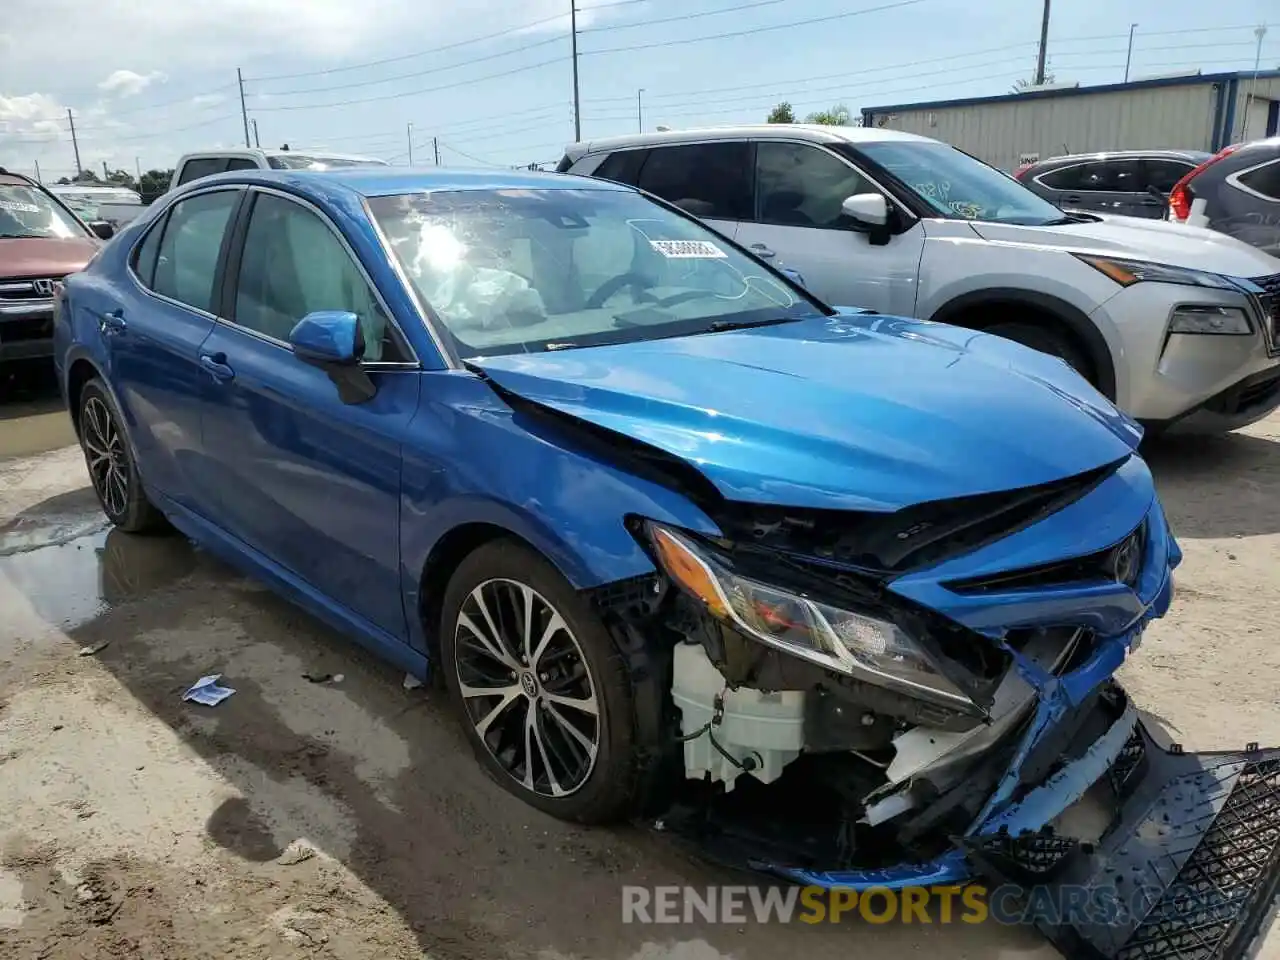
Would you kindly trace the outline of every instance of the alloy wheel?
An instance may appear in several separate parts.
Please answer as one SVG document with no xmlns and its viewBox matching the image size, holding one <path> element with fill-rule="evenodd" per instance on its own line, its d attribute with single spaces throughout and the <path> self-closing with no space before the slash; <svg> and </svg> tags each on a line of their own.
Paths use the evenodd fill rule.
<svg viewBox="0 0 1280 960">
<path fill-rule="evenodd" d="M 129 500 L 129 473 L 123 438 L 111 412 L 98 397 L 90 397 L 84 404 L 81 428 L 82 441 L 85 449 L 92 483 L 109 515 L 116 518 L 127 511 Z"/>
<path fill-rule="evenodd" d="M 583 650 L 566 621 L 546 598 L 524 583 L 508 579 L 492 579 L 475 586 L 461 606 L 455 629 L 455 668 L 468 719 L 485 748 L 504 771 L 527 790 L 545 797 L 563 797 L 575 792 L 588 780 L 595 765 L 601 737 L 600 705 Z"/>
</svg>

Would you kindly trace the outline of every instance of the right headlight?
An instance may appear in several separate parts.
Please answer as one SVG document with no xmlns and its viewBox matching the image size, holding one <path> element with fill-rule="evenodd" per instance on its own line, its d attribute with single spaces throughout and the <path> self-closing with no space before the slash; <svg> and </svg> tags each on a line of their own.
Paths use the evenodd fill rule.
<svg viewBox="0 0 1280 960">
<path fill-rule="evenodd" d="M 735 573 L 684 534 L 651 522 L 647 529 L 656 555 L 664 570 L 683 591 L 704 606 L 708 613 L 756 640 L 848 676 L 920 698 L 962 709 L 975 706 L 938 668 L 919 644 L 892 622 L 852 610 L 839 608 Z"/>
<path fill-rule="evenodd" d="M 1239 308 L 1208 305 L 1183 305 L 1176 307 L 1171 315 L 1169 333 L 1223 335 L 1247 335 L 1253 332 L 1244 310 Z"/>
</svg>

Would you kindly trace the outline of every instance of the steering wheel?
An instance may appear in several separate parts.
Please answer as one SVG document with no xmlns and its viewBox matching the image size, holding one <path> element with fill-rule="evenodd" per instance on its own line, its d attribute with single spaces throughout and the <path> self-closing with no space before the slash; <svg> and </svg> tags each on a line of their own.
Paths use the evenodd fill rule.
<svg viewBox="0 0 1280 960">
<path fill-rule="evenodd" d="M 644 288 L 652 286 L 653 282 L 647 277 L 635 271 L 630 271 L 611 278 L 602 283 L 587 299 L 583 309 L 596 309 L 602 307 L 607 300 L 623 289 L 629 287 L 636 291 L 638 300 L 638 295 Z"/>
</svg>

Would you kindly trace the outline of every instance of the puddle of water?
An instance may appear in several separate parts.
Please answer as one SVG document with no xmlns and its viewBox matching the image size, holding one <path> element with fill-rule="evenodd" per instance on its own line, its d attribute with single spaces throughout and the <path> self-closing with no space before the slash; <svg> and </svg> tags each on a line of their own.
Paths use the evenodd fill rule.
<svg viewBox="0 0 1280 960">
<path fill-rule="evenodd" d="M 135 536 L 113 528 L 61 539 L 0 555 L 0 576 L 23 594 L 42 620 L 67 630 L 93 619 L 115 605 L 178 580 L 193 571 L 198 560 L 190 543 L 178 536 Z M 9 546 L 7 536 L 0 548 Z"/>
</svg>

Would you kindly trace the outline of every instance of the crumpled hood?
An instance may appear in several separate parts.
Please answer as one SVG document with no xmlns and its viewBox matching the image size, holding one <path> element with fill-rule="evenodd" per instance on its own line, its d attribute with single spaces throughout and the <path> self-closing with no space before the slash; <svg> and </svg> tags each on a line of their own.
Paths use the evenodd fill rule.
<svg viewBox="0 0 1280 960">
<path fill-rule="evenodd" d="M 1100 221 L 1044 227 L 975 222 L 970 225 L 984 240 L 1058 246 L 1072 251 L 1103 254 L 1211 272 L 1234 277 L 1255 278 L 1280 273 L 1280 260 L 1228 235 L 1208 229 L 1158 220 L 1098 214 Z"/>
<path fill-rule="evenodd" d="M 99 249 L 99 242 L 85 238 L 0 238 L 0 278 L 12 279 L 61 277 L 81 270 Z"/>
<path fill-rule="evenodd" d="M 471 362 L 502 390 L 659 448 L 696 466 L 728 499 L 800 507 L 889 511 L 920 502 L 1029 486 L 1073 476 L 1124 457 L 1136 447 L 1142 431 L 1062 362 L 995 336 L 940 324 L 850 311 L 838 316 L 739 331 L 567 351 L 482 358 Z"/>
</svg>

